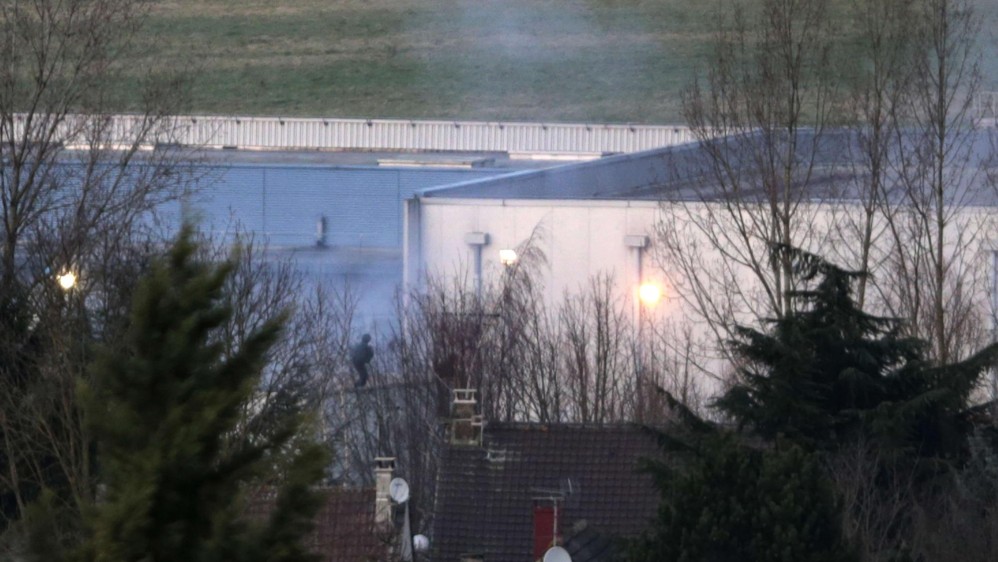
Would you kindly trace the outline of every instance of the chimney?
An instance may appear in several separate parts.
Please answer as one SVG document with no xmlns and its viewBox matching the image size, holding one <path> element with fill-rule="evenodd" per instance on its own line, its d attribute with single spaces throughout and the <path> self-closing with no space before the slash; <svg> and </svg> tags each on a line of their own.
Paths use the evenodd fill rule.
<svg viewBox="0 0 998 562">
<path fill-rule="evenodd" d="M 378 526 L 386 525 L 391 522 L 392 507 L 389 489 L 392 478 L 395 465 L 395 457 L 376 457 L 375 462 L 375 524 Z"/>
<path fill-rule="evenodd" d="M 475 413 L 477 402 L 475 389 L 454 389 L 451 410 L 451 425 L 450 444 L 455 445 L 467 445 L 480 446 L 482 442 L 482 416 Z"/>
<path fill-rule="evenodd" d="M 535 501 L 533 513 L 533 529 L 534 533 L 533 559 L 538 560 L 543 557 L 546 551 L 553 546 L 558 546 L 562 544 L 561 525 L 561 517 L 559 500 L 553 497 Z"/>
</svg>

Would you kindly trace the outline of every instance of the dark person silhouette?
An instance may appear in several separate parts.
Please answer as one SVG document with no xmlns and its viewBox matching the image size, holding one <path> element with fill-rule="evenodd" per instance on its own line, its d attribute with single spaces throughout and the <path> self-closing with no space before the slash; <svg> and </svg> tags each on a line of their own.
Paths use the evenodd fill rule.
<svg viewBox="0 0 998 562">
<path fill-rule="evenodd" d="M 371 336 L 365 333 L 362 337 L 361 342 L 354 346 L 350 350 L 350 359 L 360 378 L 355 385 L 357 389 L 365 386 L 368 378 L 368 365 L 373 358 L 374 354 L 373 348 L 370 344 Z"/>
</svg>

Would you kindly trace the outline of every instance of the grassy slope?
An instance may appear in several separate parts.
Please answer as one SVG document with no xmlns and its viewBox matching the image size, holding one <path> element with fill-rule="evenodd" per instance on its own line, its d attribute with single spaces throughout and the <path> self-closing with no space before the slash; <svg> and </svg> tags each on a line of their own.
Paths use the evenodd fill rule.
<svg viewBox="0 0 998 562">
<path fill-rule="evenodd" d="M 441 118 L 632 122 L 678 122 L 678 96 L 703 58 L 718 3 L 712 0 L 357 0 L 161 0 L 153 4 L 148 41 L 158 56 L 181 64 L 194 63 L 204 72 L 194 92 L 195 111 L 203 113 L 365 117 Z M 994 22 L 997 10 L 994 0 L 977 0 Z M 995 57 L 987 57 L 992 77 Z"/>
</svg>

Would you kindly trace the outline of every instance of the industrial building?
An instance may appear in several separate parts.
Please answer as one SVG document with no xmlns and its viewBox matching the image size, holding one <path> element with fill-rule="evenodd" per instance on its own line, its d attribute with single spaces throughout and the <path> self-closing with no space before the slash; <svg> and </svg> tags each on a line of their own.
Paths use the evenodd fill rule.
<svg viewBox="0 0 998 562">
<path fill-rule="evenodd" d="M 403 246 L 406 286 L 420 288 L 430 279 L 477 279 L 487 283 L 498 279 L 513 250 L 528 240 L 547 257 L 540 273 L 545 302 L 556 307 L 567 294 L 577 293 L 596 275 L 612 275 L 620 301 L 630 308 L 636 322 L 642 311 L 679 324 L 699 321 L 684 290 L 694 282 L 661 251 L 659 227 L 676 214 L 710 216 L 728 203 L 722 190 L 711 191 L 710 160 L 703 147 L 693 143 L 486 178 L 419 190 L 407 201 Z M 994 128 L 989 126 L 971 135 L 967 159 L 954 163 L 965 168 L 947 173 L 953 183 L 946 247 L 968 238 L 972 224 L 975 234 L 958 267 L 970 268 L 973 285 L 960 287 L 978 303 L 982 317 L 994 316 L 998 298 L 998 219 L 994 211 L 998 201 Z M 841 221 L 860 211 L 855 179 L 862 180 L 849 132 L 826 133 L 810 164 L 807 192 L 796 198 L 814 234 L 811 250 L 848 269 L 859 267 L 847 250 L 859 242 Z M 705 268 L 724 258 L 696 227 L 685 232 Z M 754 280 L 746 271 L 713 287 L 719 293 L 730 292 L 735 285 L 750 292 Z M 739 151 L 754 141 L 750 134 L 728 141 L 727 150 Z M 887 235 L 874 243 L 874 265 L 885 255 Z M 641 300 L 641 287 L 650 291 L 654 305 Z M 890 276 L 887 270 L 873 270 L 872 275 Z M 748 313 L 736 321 L 752 321 Z M 761 194 L 745 193 L 747 200 Z"/>
<path fill-rule="evenodd" d="M 266 246 L 272 259 L 292 258 L 297 269 L 317 283 L 350 287 L 360 299 L 358 310 L 360 325 L 369 328 L 392 317 L 396 293 L 403 283 L 405 204 L 424 190 L 545 169 L 598 159 L 607 155 L 690 141 L 690 132 L 682 127 L 576 124 L 274 118 L 185 116 L 173 118 L 170 143 L 201 148 L 194 156 L 190 174 L 198 178 L 199 189 L 183 203 L 164 210 L 166 220 L 178 225 L 184 218 L 195 221 L 203 232 L 225 241 L 237 233 L 249 234 Z M 117 115 L 113 127 L 126 145 L 133 117 Z"/>
<path fill-rule="evenodd" d="M 173 210 L 173 217 L 195 218 L 205 231 L 224 237 L 238 228 L 267 243 L 271 256 L 292 258 L 299 269 L 318 282 L 346 283 L 362 290 L 361 323 L 372 323 L 390 316 L 397 287 L 419 290 L 428 279 L 473 278 L 480 284 L 497 278 L 512 251 L 528 239 L 547 256 L 541 276 L 545 300 L 554 305 L 598 275 L 611 275 L 623 300 L 636 316 L 641 306 L 638 291 L 643 284 L 658 292 L 655 314 L 680 320 L 686 315 L 684 285 L 688 284 L 663 257 L 655 229 L 681 205 L 683 212 L 722 204 L 721 195 L 710 196 L 706 154 L 686 128 L 621 125 L 207 117 L 176 117 L 177 143 L 208 148 L 198 164 L 205 188 Z M 803 198 L 816 228 L 835 231 L 834 213 L 850 212 L 849 169 L 855 170 L 847 133 L 827 133 Z M 959 193 L 961 214 L 989 220 L 998 197 L 994 195 L 994 127 L 989 125 L 974 135 L 970 166 L 977 195 L 968 199 Z M 977 278 L 994 281 L 992 250 L 998 248 L 994 228 L 975 239 Z M 835 241 L 828 234 L 823 248 L 809 248 L 849 267 L 833 249 L 853 243 L 847 239 Z M 129 131 L 127 115 L 115 126 Z M 753 143 L 751 135 L 741 135 L 739 142 Z M 719 259 L 705 250 L 703 260 Z M 981 293 L 982 304 L 994 300 Z"/>
</svg>

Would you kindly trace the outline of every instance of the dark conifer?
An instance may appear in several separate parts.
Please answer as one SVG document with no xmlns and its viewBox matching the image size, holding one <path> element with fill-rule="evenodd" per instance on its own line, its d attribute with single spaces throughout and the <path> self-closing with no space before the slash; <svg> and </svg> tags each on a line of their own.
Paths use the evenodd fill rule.
<svg viewBox="0 0 998 562">
<path fill-rule="evenodd" d="M 980 376 L 995 359 L 998 346 L 992 345 L 961 363 L 934 367 L 926 358 L 927 344 L 903 335 L 900 320 L 871 316 L 858 308 L 852 296 L 852 284 L 862 273 L 845 271 L 816 256 L 794 248 L 777 247 L 772 251 L 789 256 L 799 279 L 814 288 L 792 292 L 796 311 L 772 322 L 772 329 L 766 332 L 746 327 L 738 327 L 738 338 L 730 344 L 743 362 L 739 369 L 740 380 L 716 403 L 722 410 L 763 438 L 773 439 L 781 435 L 809 449 L 834 449 L 862 433 L 897 451 L 906 450 L 929 456 L 954 454 L 962 441 L 961 413 L 966 406 L 970 393 Z"/>
<path fill-rule="evenodd" d="M 814 457 L 794 444 L 767 450 L 743 445 L 736 435 L 724 432 L 696 438 L 695 454 L 689 455 L 679 469 L 662 464 L 653 465 L 651 469 L 663 495 L 658 518 L 650 532 L 632 545 L 629 559 L 638 562 L 664 561 L 687 562 L 701 561 L 812 562 L 847 562 L 854 558 L 843 540 L 840 525 L 841 518 L 831 489 L 826 482 Z"/>
<path fill-rule="evenodd" d="M 218 334 L 232 312 L 224 304 L 224 284 L 233 264 L 209 264 L 196 259 L 190 231 L 186 228 L 165 260 L 155 265 L 134 296 L 130 330 L 123 351 L 103 353 L 93 369 L 92 383 L 82 386 L 83 405 L 99 448 L 103 488 L 89 520 L 91 533 L 82 557 L 93 561 L 214 562 L 310 560 L 301 543 L 320 500 L 310 487 L 321 478 L 326 460 L 324 449 L 306 437 L 300 411 L 270 417 L 268 427 L 245 427 L 245 415 L 256 407 L 255 396 L 270 347 L 279 336 L 282 319 L 272 319 L 227 354 Z M 264 518 L 246 517 L 250 491 L 273 490 L 274 499 Z"/>
</svg>

